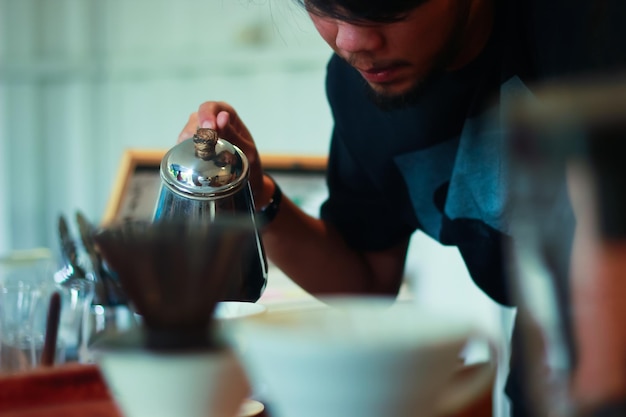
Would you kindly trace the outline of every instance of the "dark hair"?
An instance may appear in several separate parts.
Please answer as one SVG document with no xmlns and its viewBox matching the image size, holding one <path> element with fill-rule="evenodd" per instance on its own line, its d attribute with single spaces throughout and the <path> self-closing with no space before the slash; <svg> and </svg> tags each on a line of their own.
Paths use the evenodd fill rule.
<svg viewBox="0 0 626 417">
<path fill-rule="evenodd" d="M 403 19 L 408 12 L 429 0 L 294 0 L 299 4 L 305 8 L 309 12 L 317 15 L 330 17 L 345 21 L 385 23 L 398 21 Z"/>
</svg>

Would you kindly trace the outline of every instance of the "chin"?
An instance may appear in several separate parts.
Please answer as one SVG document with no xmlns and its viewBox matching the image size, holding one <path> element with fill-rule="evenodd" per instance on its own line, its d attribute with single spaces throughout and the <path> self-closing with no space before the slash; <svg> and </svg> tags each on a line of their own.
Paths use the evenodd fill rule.
<svg viewBox="0 0 626 417">
<path fill-rule="evenodd" d="M 403 96 L 407 94 L 415 89 L 417 84 L 421 84 L 421 80 L 419 82 L 410 84 L 406 83 L 400 85 L 398 84 L 376 84 L 368 83 L 370 88 L 374 94 L 390 98 L 395 97 L 399 97 Z"/>
<path fill-rule="evenodd" d="M 408 85 L 392 85 L 368 84 L 368 96 L 377 106 L 383 110 L 392 110 L 405 108 L 410 106 L 417 102 L 421 96 L 425 88 L 436 75 L 432 73 L 430 76 L 417 80 Z"/>
</svg>

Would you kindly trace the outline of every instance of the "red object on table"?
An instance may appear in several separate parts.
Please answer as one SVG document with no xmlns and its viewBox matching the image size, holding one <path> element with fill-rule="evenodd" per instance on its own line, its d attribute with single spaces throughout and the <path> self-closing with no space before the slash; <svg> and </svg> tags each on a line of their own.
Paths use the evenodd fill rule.
<svg viewBox="0 0 626 417">
<path fill-rule="evenodd" d="M 40 368 L 27 372 L 0 377 L 0 417 L 54 417 L 58 416 L 69 417 L 79 416 L 102 417 L 123 417 L 116 406 L 97 366 L 91 365 L 69 364 L 51 368 Z"/>
</svg>

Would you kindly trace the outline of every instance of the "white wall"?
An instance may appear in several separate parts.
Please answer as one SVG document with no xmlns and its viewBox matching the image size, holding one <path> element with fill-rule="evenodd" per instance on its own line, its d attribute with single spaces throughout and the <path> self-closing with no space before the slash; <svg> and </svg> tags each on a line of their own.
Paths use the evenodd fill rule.
<svg viewBox="0 0 626 417">
<path fill-rule="evenodd" d="M 8 163 L 8 148 L 4 130 L 6 113 L 6 104 L 4 100 L 0 100 L 0 168 L 1 166 L 0 173 L 4 174 L 0 176 L 0 254 L 9 251 L 10 245 L 8 230 L 9 226 L 8 193 L 10 177 L 7 175 L 3 175 L 8 171 L 3 167 L 6 167 Z M 0 97 L 5 96 L 5 89 L 3 85 L 0 85 Z"/>
<path fill-rule="evenodd" d="M 0 0 L 0 131 L 3 179 L 0 188 L 3 202 L 0 211 L 0 248 L 5 250 L 55 245 L 57 216 L 61 213 L 71 216 L 78 208 L 94 221 L 100 221 L 124 148 L 168 148 L 173 146 L 190 113 L 204 100 L 226 100 L 236 107 L 254 135 L 262 152 L 323 154 L 327 152 L 331 121 L 324 94 L 324 68 L 331 51 L 315 32 L 305 13 L 289 1 L 177 0 L 54 0 Z"/>
</svg>

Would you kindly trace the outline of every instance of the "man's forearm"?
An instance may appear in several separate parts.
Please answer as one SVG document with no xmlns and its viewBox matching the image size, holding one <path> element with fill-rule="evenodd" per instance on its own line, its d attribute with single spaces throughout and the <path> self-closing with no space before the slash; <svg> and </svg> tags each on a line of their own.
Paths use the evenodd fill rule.
<svg viewBox="0 0 626 417">
<path fill-rule="evenodd" d="M 310 293 L 318 295 L 333 293 L 366 293 L 397 294 L 402 280 L 406 243 L 390 250 L 377 253 L 360 253 L 348 247 L 337 231 L 324 222 L 306 214 L 285 196 L 275 220 L 263 230 L 262 236 L 265 247 L 270 259 L 288 276 Z"/>
</svg>

